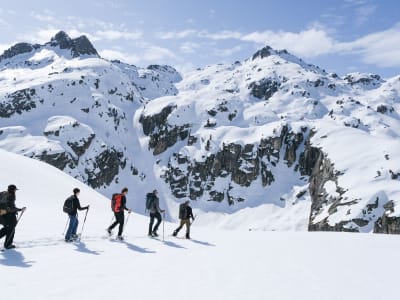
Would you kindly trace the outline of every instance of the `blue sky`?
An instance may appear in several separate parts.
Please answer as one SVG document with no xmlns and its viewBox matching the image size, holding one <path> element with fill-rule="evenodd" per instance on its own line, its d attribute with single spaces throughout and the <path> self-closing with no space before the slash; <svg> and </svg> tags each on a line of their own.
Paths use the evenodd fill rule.
<svg viewBox="0 0 400 300">
<path fill-rule="evenodd" d="M 392 0 L 252 0 L 247 1 L 207 0 L 153 0 L 149 1 L 123 0 L 81 0 L 57 1 L 51 0 L 23 1 L 4 1 L 0 6 L 0 52 L 17 42 L 24 41 L 35 43 L 46 43 L 58 30 L 65 30 L 72 38 L 83 34 L 87 35 L 102 56 L 111 59 L 119 59 L 140 66 L 151 64 L 169 64 L 181 71 L 185 71 L 211 64 L 241 60 L 251 56 L 256 50 L 266 45 L 279 49 L 285 49 L 309 62 L 320 66 L 328 71 L 344 74 L 355 71 L 377 73 L 385 77 L 400 75 L 400 1 Z"/>
</svg>

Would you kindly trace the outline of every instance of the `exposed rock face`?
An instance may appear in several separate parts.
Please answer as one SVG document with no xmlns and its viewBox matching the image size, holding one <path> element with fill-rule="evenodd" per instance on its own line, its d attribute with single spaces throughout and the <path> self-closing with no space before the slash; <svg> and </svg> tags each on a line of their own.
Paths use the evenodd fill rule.
<svg viewBox="0 0 400 300">
<path fill-rule="evenodd" d="M 390 215 L 394 210 L 394 202 L 390 199 L 383 207 L 385 211 L 384 212 L 382 216 L 377 219 L 374 225 L 374 233 L 399 234 L 400 234 L 400 218 L 398 217 L 391 217 Z"/>
<path fill-rule="evenodd" d="M 8 118 L 15 114 L 22 114 L 23 112 L 27 112 L 35 108 L 37 104 L 36 105 L 35 97 L 36 93 L 35 89 L 24 89 L 12 93 L 7 96 L 8 100 L 4 102 L 0 102 L 0 118 Z"/>
<path fill-rule="evenodd" d="M 119 173 L 119 168 L 125 169 L 126 164 L 126 160 L 124 157 L 123 153 L 111 148 L 105 150 L 97 156 L 91 161 L 92 167 L 85 170 L 88 177 L 88 184 L 94 188 L 98 188 L 105 185 L 109 185 Z"/>
<path fill-rule="evenodd" d="M 166 106 L 160 113 L 150 116 L 145 117 L 142 115 L 139 121 L 142 124 L 144 133 L 150 137 L 149 146 L 153 150 L 153 154 L 157 155 L 163 152 L 168 148 L 172 146 L 179 140 L 183 140 L 187 138 L 189 134 L 190 125 L 176 126 L 172 127 L 168 125 L 166 121 L 168 116 L 174 108 L 173 106 Z"/>
<path fill-rule="evenodd" d="M 176 198 L 188 197 L 194 201 L 207 193 L 212 201 L 222 202 L 225 198 L 231 206 L 236 202 L 243 202 L 245 199 L 241 197 L 234 197 L 230 195 L 231 184 L 223 191 L 217 189 L 216 182 L 219 178 L 230 178 L 231 182 L 240 186 L 248 187 L 260 178 L 263 186 L 266 187 L 274 181 L 273 169 L 282 158 L 288 168 L 296 164 L 295 170 L 301 170 L 301 172 L 306 172 L 313 169 L 317 160 L 315 157 L 316 149 L 306 146 L 306 150 L 299 155 L 296 154 L 303 145 L 304 135 L 308 133 L 308 128 L 303 128 L 301 132 L 296 133 L 289 131 L 288 127 L 284 125 L 279 136 L 272 137 L 261 139 L 258 145 L 248 144 L 243 146 L 238 144 L 224 144 L 221 149 L 214 153 L 209 153 L 203 161 L 197 161 L 190 157 L 181 153 L 174 153 L 168 165 L 163 177 L 170 186 L 172 192 Z"/>
<path fill-rule="evenodd" d="M 259 50 L 252 56 L 252 60 L 253 60 L 259 57 L 262 58 L 270 56 L 272 54 L 273 50 L 271 47 L 267 46 Z"/>
<path fill-rule="evenodd" d="M 280 84 L 278 81 L 270 79 L 263 79 L 262 81 L 258 82 L 254 82 L 249 85 L 249 89 L 252 91 L 249 93 L 255 97 L 260 99 L 265 98 L 263 99 L 268 100 L 274 93 L 278 91 Z"/>
<path fill-rule="evenodd" d="M 34 45 L 27 43 L 17 43 L 8 49 L 4 51 L 5 52 L 1 55 L 0 56 L 0 62 L 5 59 L 7 59 L 11 58 L 20 54 L 28 53 L 40 47 L 40 45 L 34 44 Z"/>
<path fill-rule="evenodd" d="M 52 47 L 58 46 L 62 49 L 71 49 L 71 53 L 73 57 L 78 57 L 81 55 L 94 55 L 98 56 L 97 51 L 91 43 L 86 36 L 81 36 L 72 40 L 64 31 L 60 31 L 51 39 L 50 44 Z"/>
</svg>

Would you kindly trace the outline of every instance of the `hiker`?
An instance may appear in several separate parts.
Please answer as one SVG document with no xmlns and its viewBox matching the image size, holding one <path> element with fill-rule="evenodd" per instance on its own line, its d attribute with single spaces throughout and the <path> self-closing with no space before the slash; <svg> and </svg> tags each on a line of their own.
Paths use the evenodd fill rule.
<svg viewBox="0 0 400 300">
<path fill-rule="evenodd" d="M 9 184 L 7 191 L 0 193 L 0 215 L 1 223 L 4 227 L 0 231 L 0 239 L 5 236 L 4 247 L 6 249 L 12 249 L 16 247 L 13 245 L 13 241 L 15 233 L 15 229 L 17 222 L 17 213 L 26 211 L 26 207 L 20 208 L 15 207 L 16 196 L 16 192 L 17 188 L 14 184 Z"/>
<path fill-rule="evenodd" d="M 87 210 L 89 209 L 89 205 L 85 206 L 86 207 L 81 207 L 80 202 L 78 197 L 80 193 L 80 189 L 78 188 L 74 188 L 73 191 L 73 195 L 70 196 L 66 201 L 70 201 L 72 205 L 71 209 L 68 213 L 69 219 L 69 226 L 65 236 L 65 241 L 68 242 L 72 242 L 77 240 L 78 239 L 77 230 L 79 221 L 78 220 L 78 215 L 77 210 Z"/>
<path fill-rule="evenodd" d="M 186 239 L 190 239 L 190 226 L 191 224 L 190 219 L 191 217 L 193 221 L 194 219 L 194 215 L 193 217 L 192 209 L 189 205 L 190 201 L 187 200 L 179 206 L 179 210 L 180 226 L 173 232 L 173 236 L 177 236 L 178 233 L 185 224 L 186 226 Z"/>
<path fill-rule="evenodd" d="M 115 218 L 115 222 L 108 227 L 107 231 L 110 236 L 112 235 L 112 229 L 119 224 L 119 227 L 117 239 L 119 240 L 123 240 L 123 236 L 122 236 L 124 224 L 124 210 L 127 210 L 130 214 L 132 210 L 127 208 L 126 205 L 126 196 L 128 192 L 128 188 L 124 187 L 126 188 L 123 188 L 120 194 L 113 194 L 112 198 L 112 202 L 111 206 L 114 213 Z"/>
<path fill-rule="evenodd" d="M 149 227 L 148 236 L 154 237 L 158 237 L 158 233 L 157 232 L 158 228 L 161 223 L 162 219 L 161 214 L 165 212 L 165 210 L 160 209 L 159 204 L 158 192 L 159 191 L 155 190 L 153 192 L 148 194 L 148 196 L 150 199 L 149 211 L 150 213 L 150 220 Z M 153 229 L 154 219 L 158 219 L 156 224 Z"/>
</svg>

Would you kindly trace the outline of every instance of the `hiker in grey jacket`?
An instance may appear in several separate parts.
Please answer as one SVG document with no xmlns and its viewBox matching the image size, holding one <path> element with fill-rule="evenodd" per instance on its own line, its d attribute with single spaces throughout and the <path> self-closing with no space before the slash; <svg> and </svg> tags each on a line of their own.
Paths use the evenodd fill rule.
<svg viewBox="0 0 400 300">
<path fill-rule="evenodd" d="M 16 198 L 16 193 L 17 187 L 13 184 L 8 186 L 7 191 L 1 193 L 0 198 L 1 196 L 1 201 L 4 205 L 4 208 L 0 210 L 0 214 L 1 222 L 0 222 L 4 227 L 0 231 L 0 239 L 5 236 L 4 247 L 6 249 L 10 249 L 15 248 L 13 241 L 15 232 L 15 228 L 17 224 L 17 213 L 26 211 L 26 207 L 21 208 L 17 208 L 15 204 Z"/>
<path fill-rule="evenodd" d="M 149 208 L 150 214 L 150 219 L 148 235 L 152 237 L 157 237 L 158 235 L 157 231 L 159 226 L 160 225 L 162 220 L 161 213 L 165 213 L 165 210 L 160 209 L 159 204 L 158 192 L 159 191 L 155 190 L 150 195 L 150 197 L 152 197 L 150 209 Z M 154 219 L 158 219 L 156 224 L 153 229 Z"/>
</svg>

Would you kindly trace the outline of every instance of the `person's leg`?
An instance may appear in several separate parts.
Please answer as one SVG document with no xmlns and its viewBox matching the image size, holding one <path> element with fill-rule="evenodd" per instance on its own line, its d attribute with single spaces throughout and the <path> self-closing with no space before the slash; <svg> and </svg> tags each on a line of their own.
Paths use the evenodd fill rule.
<svg viewBox="0 0 400 300">
<path fill-rule="evenodd" d="M 148 235 L 151 235 L 152 234 L 152 230 L 154 222 L 155 215 L 154 213 L 150 213 L 150 219 L 149 228 Z"/>
<path fill-rule="evenodd" d="M 74 237 L 78 236 L 77 235 L 77 230 L 79 222 L 77 216 L 74 216 L 74 222 L 71 236 Z"/>
<path fill-rule="evenodd" d="M 190 238 L 190 219 L 186 219 L 185 221 L 186 229 L 186 238 Z"/>
<path fill-rule="evenodd" d="M 108 228 L 109 232 L 110 231 L 118 224 L 119 224 L 118 219 L 118 213 L 114 213 L 115 218 L 115 222 L 111 224 Z"/>
<path fill-rule="evenodd" d="M 76 233 L 77 227 L 77 223 L 78 221 L 76 216 L 74 215 L 69 215 L 69 224 L 68 229 L 66 233 L 65 240 L 67 241 L 71 240 L 71 239 Z"/>
<path fill-rule="evenodd" d="M 153 230 L 153 233 L 157 233 L 158 227 L 160 226 L 162 219 L 161 214 L 158 212 L 155 213 L 155 217 L 157 220 L 157 222 Z"/>
<path fill-rule="evenodd" d="M 181 219 L 180 222 L 180 224 L 178 228 L 177 227 L 173 233 L 173 236 L 176 236 L 179 232 L 183 226 L 184 224 L 184 220 Z"/>
<path fill-rule="evenodd" d="M 118 236 L 122 236 L 123 229 L 124 223 L 124 213 L 122 210 L 122 212 L 118 214 L 118 218 L 119 226 Z"/>
<path fill-rule="evenodd" d="M 6 248 L 10 247 L 13 243 L 13 241 L 15 233 L 15 228 L 17 223 L 17 219 L 15 214 L 13 213 L 9 213 L 8 215 L 7 213 L 5 220 L 6 232 L 6 236 L 4 244 L 5 249 Z"/>
</svg>

